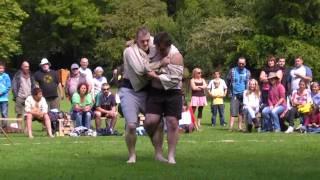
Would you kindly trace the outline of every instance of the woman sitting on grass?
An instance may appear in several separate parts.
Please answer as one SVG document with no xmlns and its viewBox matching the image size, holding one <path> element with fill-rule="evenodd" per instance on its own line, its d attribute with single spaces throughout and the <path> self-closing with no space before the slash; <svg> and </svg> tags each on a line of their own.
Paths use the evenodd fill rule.
<svg viewBox="0 0 320 180">
<path fill-rule="evenodd" d="M 73 108 L 72 119 L 76 121 L 76 127 L 83 126 L 89 129 L 90 129 L 91 119 L 92 115 L 91 111 L 92 105 L 93 104 L 92 97 L 90 93 L 88 93 L 88 84 L 86 83 L 81 83 L 78 85 L 77 92 L 73 94 L 72 99 L 72 106 Z"/>
<path fill-rule="evenodd" d="M 292 107 L 289 111 L 288 118 L 289 126 L 285 133 L 292 133 L 294 130 L 294 119 L 299 117 L 303 119 L 306 114 L 305 114 L 298 111 L 298 107 L 301 106 L 308 104 L 312 104 L 312 101 L 310 92 L 307 88 L 307 85 L 305 81 L 304 80 L 300 80 L 298 89 L 293 91 L 292 94 L 291 99 Z M 299 123 L 302 124 L 303 124 L 303 122 Z"/>
<path fill-rule="evenodd" d="M 28 96 L 25 102 L 25 115 L 27 126 L 27 130 L 29 138 L 33 138 L 32 131 L 32 121 L 35 120 L 40 121 L 38 122 L 43 122 L 46 128 L 49 137 L 55 137 L 52 135 L 51 124 L 50 119 L 48 115 L 48 105 L 45 99 L 42 95 L 42 90 L 39 88 L 34 88 L 32 91 L 32 95 Z"/>
<path fill-rule="evenodd" d="M 259 86 L 257 80 L 253 79 L 252 78 L 249 82 L 249 84 L 248 89 L 244 91 L 243 98 L 243 102 L 244 108 L 243 106 L 244 112 L 244 117 L 246 118 L 247 124 L 247 128 L 248 132 L 251 132 L 252 130 L 253 124 L 254 122 L 255 128 L 259 128 L 259 123 L 256 117 L 256 115 L 259 111 L 260 103 L 260 96 L 261 94 Z"/>
</svg>

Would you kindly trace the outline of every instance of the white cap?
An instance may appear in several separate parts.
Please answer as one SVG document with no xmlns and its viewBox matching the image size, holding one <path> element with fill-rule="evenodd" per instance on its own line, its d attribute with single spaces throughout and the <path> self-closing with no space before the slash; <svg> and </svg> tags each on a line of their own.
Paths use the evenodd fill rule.
<svg viewBox="0 0 320 180">
<path fill-rule="evenodd" d="M 50 67 L 51 65 L 47 58 L 42 58 L 42 59 L 39 65 L 40 66 L 47 64 L 49 64 Z"/>
</svg>

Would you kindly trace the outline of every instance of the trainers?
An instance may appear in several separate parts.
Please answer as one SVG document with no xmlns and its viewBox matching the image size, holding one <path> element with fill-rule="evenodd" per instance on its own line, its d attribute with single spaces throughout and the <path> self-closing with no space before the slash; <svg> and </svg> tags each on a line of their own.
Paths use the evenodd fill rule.
<svg viewBox="0 0 320 180">
<path fill-rule="evenodd" d="M 280 133 L 282 131 L 279 129 L 275 129 L 274 132 L 276 133 Z"/>
<path fill-rule="evenodd" d="M 293 133 L 294 129 L 292 126 L 289 126 L 287 130 L 286 129 L 285 133 Z"/>
<path fill-rule="evenodd" d="M 303 124 L 298 124 L 300 125 L 296 128 L 295 127 L 295 131 L 296 129 L 297 131 L 301 129 L 302 125 Z"/>
</svg>

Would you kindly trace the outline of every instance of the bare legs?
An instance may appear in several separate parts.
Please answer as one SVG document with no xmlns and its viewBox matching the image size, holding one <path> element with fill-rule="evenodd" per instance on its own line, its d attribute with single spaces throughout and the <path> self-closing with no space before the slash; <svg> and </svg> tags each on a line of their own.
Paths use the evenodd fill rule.
<svg viewBox="0 0 320 180">
<path fill-rule="evenodd" d="M 242 126 L 243 118 L 241 114 L 239 114 L 238 117 L 238 126 L 239 130 L 242 130 Z M 234 122 L 234 121 L 236 117 L 231 116 L 230 119 L 230 130 L 233 130 Z"/>
<path fill-rule="evenodd" d="M 162 162 L 167 162 L 171 164 L 175 164 L 176 163 L 175 158 L 175 154 L 176 146 L 178 139 L 178 122 L 177 118 L 170 116 L 166 116 L 166 122 L 168 133 L 167 137 L 168 145 L 168 160 L 163 157 L 163 123 L 161 122 L 160 115 L 152 114 L 147 114 L 146 116 L 146 120 L 144 125 L 155 149 L 155 159 Z"/>
<path fill-rule="evenodd" d="M 38 118 L 36 119 L 42 120 L 47 130 L 47 133 L 49 137 L 55 137 L 52 134 L 51 128 L 51 124 L 50 119 L 48 115 L 49 114 L 45 114 L 41 117 L 38 117 L 31 114 L 32 113 L 27 113 L 26 116 L 27 127 L 27 131 L 29 138 L 33 138 L 32 131 L 32 122 L 33 118 Z"/>
<path fill-rule="evenodd" d="M 155 151 L 155 160 L 157 160 L 163 162 L 167 162 L 168 160 L 163 157 L 163 151 L 162 147 L 163 145 L 163 122 L 161 122 L 160 115 L 154 114 L 147 114 L 146 117 L 146 121 L 144 122 L 144 126 L 147 131 L 150 138 L 154 147 Z"/>
<path fill-rule="evenodd" d="M 126 126 L 125 138 L 127 147 L 128 148 L 129 156 L 127 163 L 135 163 L 136 161 L 136 154 L 135 150 L 136 140 L 136 124 L 134 123 L 127 123 Z"/>
</svg>

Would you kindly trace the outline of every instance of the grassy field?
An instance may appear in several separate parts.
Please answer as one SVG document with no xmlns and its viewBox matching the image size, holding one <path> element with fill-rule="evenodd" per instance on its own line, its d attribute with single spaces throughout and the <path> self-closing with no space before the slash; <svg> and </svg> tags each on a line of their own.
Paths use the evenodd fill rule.
<svg viewBox="0 0 320 180">
<path fill-rule="evenodd" d="M 74 179 L 269 179 L 320 179 L 320 164 L 320 139 L 320 135 L 292 134 L 257 133 L 247 134 L 236 132 L 230 132 L 225 128 L 210 126 L 210 117 L 209 106 L 205 110 L 202 131 L 189 134 L 181 135 L 177 150 L 177 165 L 170 165 L 153 161 L 153 150 L 148 137 L 138 137 L 137 148 L 137 163 L 133 165 L 126 165 L 127 152 L 123 136 L 113 137 L 81 137 L 77 138 L 65 137 L 59 137 L 52 139 L 46 137 L 39 123 L 34 122 L 34 140 L 29 140 L 24 134 L 9 134 L 15 145 L 10 145 L 1 134 L 0 141 L 0 179 Z M 119 119 L 117 126 L 118 130 L 124 132 L 124 119 Z M 62 109 L 67 110 L 69 105 L 64 101 Z M 10 114 L 14 117 L 12 103 Z M 228 120 L 228 106 L 226 112 Z"/>
</svg>

